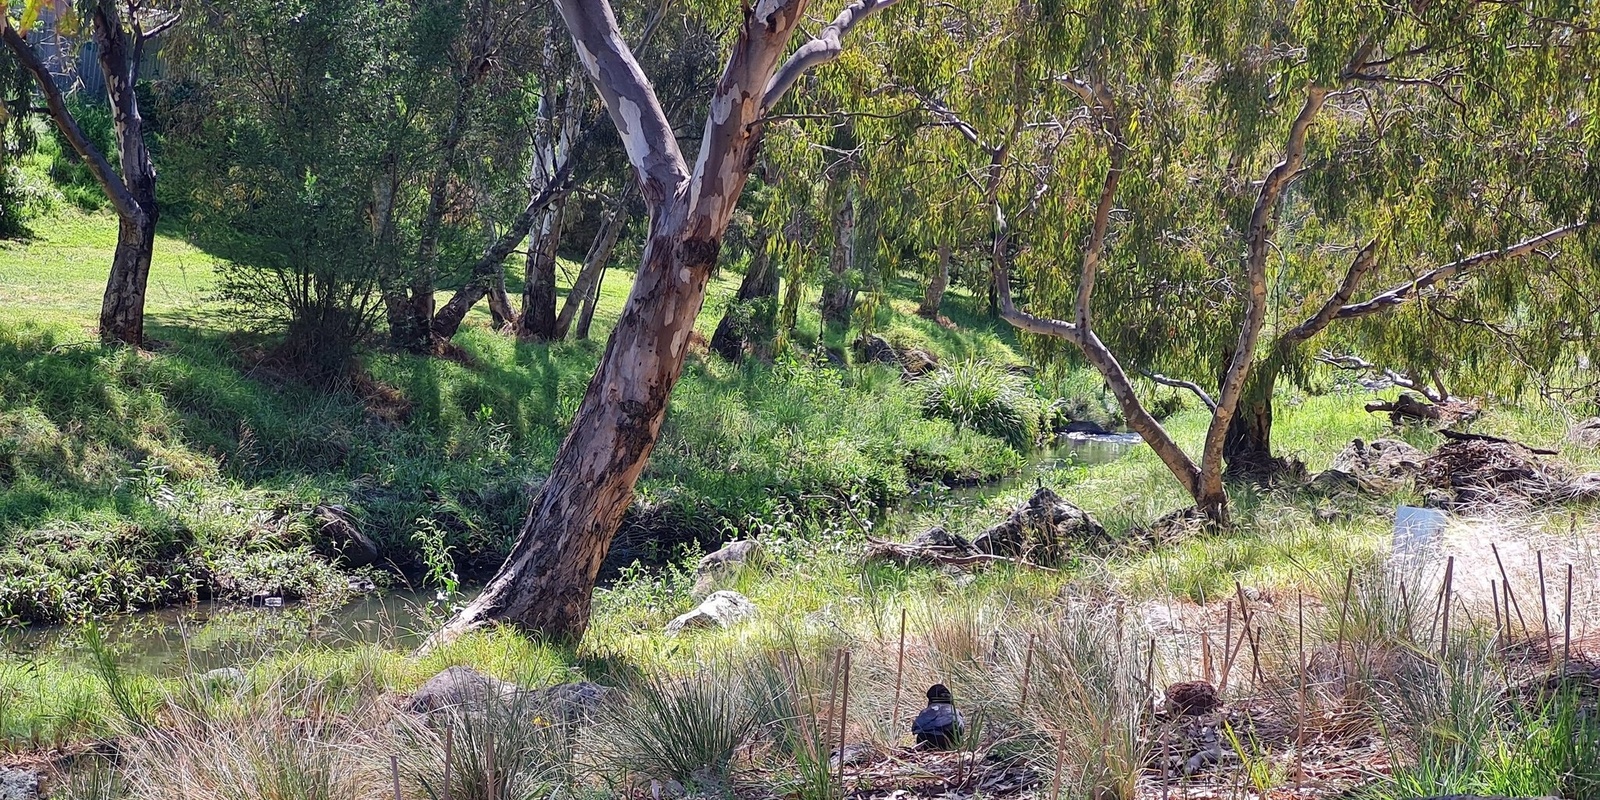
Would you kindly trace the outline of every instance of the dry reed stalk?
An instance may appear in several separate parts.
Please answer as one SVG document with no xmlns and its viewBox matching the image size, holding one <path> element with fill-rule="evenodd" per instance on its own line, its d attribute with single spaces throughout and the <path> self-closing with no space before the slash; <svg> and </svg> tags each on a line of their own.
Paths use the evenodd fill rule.
<svg viewBox="0 0 1600 800">
<path fill-rule="evenodd" d="M 1546 577 L 1541 549 L 1535 552 L 1539 580 L 1540 594 L 1541 619 L 1543 635 L 1542 639 L 1546 653 L 1546 661 L 1553 661 L 1553 649 L 1550 642 L 1550 632 L 1548 612 Z"/>
<path fill-rule="evenodd" d="M 1497 563 L 1507 597 L 1507 605 L 1514 610 L 1525 639 L 1528 638 L 1528 630 L 1519 604 L 1511 590 L 1509 578 L 1502 561 L 1496 544 L 1491 541 L 1491 550 Z M 1509 610 L 1506 617 L 1506 627 L 1509 635 L 1511 618 Z"/>
<path fill-rule="evenodd" d="M 1031 673 L 1031 664 L 1035 648 L 1036 634 L 1030 634 L 1023 670 L 1021 692 L 1019 703 L 1019 711 L 1025 709 L 1028 695 Z"/>
<path fill-rule="evenodd" d="M 1214 683 L 1211 656 L 1209 632 L 1203 628 L 1200 632 L 1200 651 L 1199 655 L 1201 679 L 1209 683 Z"/>
<path fill-rule="evenodd" d="M 453 753 L 454 725 L 445 727 L 443 786 L 443 795 L 442 800 L 451 800 L 452 790 Z"/>
<path fill-rule="evenodd" d="M 1307 676 L 1304 641 L 1304 602 L 1303 592 L 1297 590 L 1297 644 L 1299 699 L 1299 717 L 1296 727 L 1295 762 L 1296 776 L 1296 788 L 1297 794 L 1304 781 L 1303 760 L 1304 737 L 1308 713 L 1307 692 Z"/>
<path fill-rule="evenodd" d="M 1155 703 L 1154 680 L 1154 660 L 1157 644 L 1156 639 L 1152 637 L 1147 657 L 1146 674 L 1144 682 L 1147 690 L 1148 700 L 1151 704 L 1153 712 Z"/>
<path fill-rule="evenodd" d="M 1504 614 L 1506 622 L 1507 634 L 1507 644 L 1510 645 L 1514 637 L 1511 627 L 1512 613 L 1514 606 L 1514 600 L 1512 597 L 1512 592 L 1508 581 L 1502 581 L 1502 600 L 1505 605 Z M 1524 638 L 1526 639 L 1526 630 L 1524 630 Z"/>
<path fill-rule="evenodd" d="M 495 741 L 493 727 L 488 727 L 485 732 L 486 744 L 486 764 L 485 775 L 487 783 L 487 795 L 489 800 L 498 800 L 498 784 L 495 757 Z"/>
<path fill-rule="evenodd" d="M 403 800 L 400 783 L 400 772 L 397 754 L 390 754 L 389 758 L 390 762 L 393 793 L 394 800 Z"/>
<path fill-rule="evenodd" d="M 1564 631 L 1561 672 L 1563 680 L 1567 672 L 1570 658 L 1571 628 L 1572 589 L 1573 581 L 1573 567 L 1569 562 L 1566 566 L 1566 585 L 1563 617 Z"/>
<path fill-rule="evenodd" d="M 1345 648 L 1345 641 L 1347 617 L 1353 589 L 1353 567 L 1347 568 L 1347 574 L 1341 606 L 1336 639 L 1336 649 L 1339 667 L 1341 675 L 1345 672 L 1346 657 Z"/>
<path fill-rule="evenodd" d="M 1240 582 L 1236 580 L 1235 584 L 1237 597 L 1240 602 L 1242 619 L 1244 626 L 1244 636 L 1250 644 L 1252 659 L 1252 678 L 1258 686 L 1262 680 L 1258 636 L 1251 633 L 1253 616 Z"/>
<path fill-rule="evenodd" d="M 842 659 L 844 650 L 834 650 L 834 662 L 829 681 L 830 692 L 827 707 L 827 718 L 829 727 L 825 729 L 821 740 L 826 749 L 832 722 L 835 718 L 836 703 L 841 675 Z"/>
<path fill-rule="evenodd" d="M 1241 628 L 1241 634 L 1237 641 L 1233 639 L 1231 631 L 1231 616 L 1228 625 L 1228 634 L 1229 641 L 1224 645 L 1227 649 L 1221 674 L 1219 678 L 1218 692 L 1225 692 L 1232 666 L 1244 644 L 1246 628 Z"/>
<path fill-rule="evenodd" d="M 848 707 L 851 671 L 852 653 L 846 649 L 843 656 L 843 685 L 840 709 L 839 740 L 838 748 L 839 758 L 839 768 L 838 775 L 841 797 L 845 796 L 844 774 L 846 757 L 845 751 L 848 719 Z"/>
<path fill-rule="evenodd" d="M 1405 629 L 1404 633 L 1407 641 L 1411 641 L 1414 637 L 1412 627 L 1412 606 L 1409 598 L 1405 581 L 1402 579 L 1399 583 L 1399 591 L 1401 596 L 1403 612 L 1403 617 Z"/>
<path fill-rule="evenodd" d="M 1491 597 L 1495 618 L 1495 641 L 1496 647 L 1504 647 L 1507 642 L 1502 638 L 1501 617 L 1501 609 L 1498 585 L 1495 581 L 1491 580 Z"/>
<path fill-rule="evenodd" d="M 1051 800 L 1059 800 L 1059 794 L 1066 741 L 1066 730 L 1062 729 L 1059 734 L 1051 793 Z"/>
<path fill-rule="evenodd" d="M 901 699 L 903 680 L 903 671 L 905 651 L 905 641 L 907 614 L 906 609 L 902 608 L 900 617 L 899 636 L 895 689 L 892 707 L 891 724 L 892 735 L 898 736 L 898 713 Z"/>
<path fill-rule="evenodd" d="M 1450 605 L 1452 596 L 1453 572 L 1455 558 L 1453 555 L 1448 557 L 1445 573 L 1441 589 L 1440 660 L 1446 660 L 1448 651 Z"/>
</svg>

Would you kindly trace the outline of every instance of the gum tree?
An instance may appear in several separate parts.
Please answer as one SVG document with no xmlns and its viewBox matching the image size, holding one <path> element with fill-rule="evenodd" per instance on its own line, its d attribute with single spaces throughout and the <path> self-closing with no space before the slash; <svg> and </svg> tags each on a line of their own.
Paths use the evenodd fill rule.
<svg viewBox="0 0 1600 800">
<path fill-rule="evenodd" d="M 18 64 L 31 76 L 45 103 L 49 118 L 88 168 L 118 216 L 118 235 L 99 319 L 101 341 L 139 346 L 144 343 L 144 306 L 159 209 L 156 196 L 156 173 L 145 138 L 144 122 L 136 89 L 146 44 L 177 21 L 177 15 L 164 4 L 142 0 L 92 0 L 80 14 L 71 4 L 27 0 L 16 23 L 8 12 L 0 15 L 0 38 Z M 97 63 L 103 73 L 114 127 L 118 167 L 87 137 L 72 114 L 65 95 L 56 84 L 47 64 L 26 37 L 30 28 L 47 13 L 60 34 L 75 34 L 84 25 L 95 46 Z"/>
<path fill-rule="evenodd" d="M 633 288 L 547 479 L 537 494 L 508 560 L 479 596 L 443 628 L 436 641 L 497 621 L 559 640 L 577 641 L 587 627 L 594 580 L 660 430 L 671 392 L 681 373 L 691 331 L 726 229 L 749 174 L 765 118 L 808 70 L 839 58 L 845 36 L 895 0 L 854 0 L 791 53 L 790 41 L 806 21 L 806 0 L 767 0 L 743 6 L 724 71 L 712 94 L 697 156 L 692 166 L 682 154 L 668 116 L 620 30 L 610 4 L 601 0 L 556 0 L 587 75 L 603 99 L 637 175 L 650 226 Z"/>
<path fill-rule="evenodd" d="M 898 91 L 945 130 L 926 140 L 930 163 L 965 174 L 992 222 L 991 272 L 1001 314 L 1042 358 L 1073 351 L 1104 376 L 1131 427 L 1145 439 L 1207 517 L 1227 520 L 1224 467 L 1270 461 L 1271 396 L 1279 374 L 1301 375 L 1323 331 L 1389 318 L 1411 322 L 1384 334 L 1396 341 L 1430 326 L 1398 312 L 1454 302 L 1464 285 L 1493 287 L 1499 314 L 1526 318 L 1544 298 L 1509 289 L 1504 276 L 1534 277 L 1525 257 L 1543 252 L 1554 266 L 1583 263 L 1550 249 L 1586 228 L 1590 215 L 1592 118 L 1582 91 L 1592 48 L 1590 29 L 1557 8 L 1469 2 L 1412 7 L 1363 2 L 1262 7 L 1252 3 L 1209 3 L 1204 14 L 1165 4 L 946 4 L 919 25 L 896 31 L 882 91 Z M 1186 450 L 1143 406 L 1137 374 L 1193 389 L 1212 413 L 1197 454 Z M 1570 302 L 1549 308 L 1566 331 L 1589 327 Z"/>
</svg>

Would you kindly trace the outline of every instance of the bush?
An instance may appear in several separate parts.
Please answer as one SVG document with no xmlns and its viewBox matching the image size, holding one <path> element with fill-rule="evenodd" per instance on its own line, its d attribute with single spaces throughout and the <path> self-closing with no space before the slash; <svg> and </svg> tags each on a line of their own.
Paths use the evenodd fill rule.
<svg viewBox="0 0 1600 800">
<path fill-rule="evenodd" d="M 1003 440 L 1019 449 L 1033 447 L 1040 433 L 1041 402 L 1028 386 L 1027 379 L 983 361 L 967 360 L 940 369 L 920 382 L 924 392 L 923 409 L 928 416 L 950 420 L 961 427 Z"/>
<path fill-rule="evenodd" d="M 598 753 L 613 775 L 619 770 L 661 780 L 673 779 L 688 787 L 713 789 L 726 786 L 735 750 L 756 727 L 756 715 L 742 687 L 729 676 L 700 673 L 683 679 L 647 678 L 635 685 L 626 699 L 596 729 Z"/>
</svg>

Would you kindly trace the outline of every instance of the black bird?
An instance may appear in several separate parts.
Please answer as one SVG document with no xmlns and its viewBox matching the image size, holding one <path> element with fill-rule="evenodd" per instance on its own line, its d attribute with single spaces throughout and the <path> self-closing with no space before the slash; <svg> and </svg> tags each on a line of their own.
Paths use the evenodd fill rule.
<svg viewBox="0 0 1600 800">
<path fill-rule="evenodd" d="M 946 750 L 953 749 L 961 736 L 963 728 L 963 719 L 954 706 L 950 690 L 944 684 L 935 684 L 927 690 L 928 706 L 917 715 L 912 724 L 912 731 L 919 745 L 926 745 L 935 749 Z"/>
</svg>

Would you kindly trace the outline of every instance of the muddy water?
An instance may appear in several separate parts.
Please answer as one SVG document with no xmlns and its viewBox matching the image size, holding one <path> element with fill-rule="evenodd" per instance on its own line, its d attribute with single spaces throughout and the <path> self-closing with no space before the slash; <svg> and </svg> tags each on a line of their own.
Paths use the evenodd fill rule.
<svg viewBox="0 0 1600 800">
<path fill-rule="evenodd" d="M 99 621 L 101 633 L 129 669 L 146 674 L 172 676 L 229 666 L 247 665 L 272 654 L 318 648 L 340 648 L 368 644 L 407 649 L 419 644 L 428 631 L 442 621 L 443 610 L 431 592 L 389 590 L 371 593 L 333 610 L 298 607 L 256 608 L 217 603 L 172 607 Z M 1100 466 L 1116 460 L 1141 443 L 1135 434 L 1070 435 L 1037 452 L 1023 472 L 1005 481 L 949 491 L 932 502 L 957 506 L 981 505 L 987 499 L 1014 491 L 1063 468 Z M 0 652 L 13 657 L 72 656 L 80 652 L 78 628 L 41 627 L 18 630 L 0 630 Z"/>
</svg>

